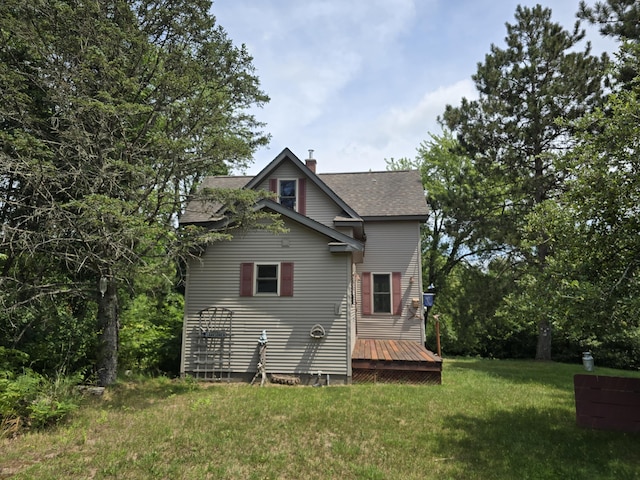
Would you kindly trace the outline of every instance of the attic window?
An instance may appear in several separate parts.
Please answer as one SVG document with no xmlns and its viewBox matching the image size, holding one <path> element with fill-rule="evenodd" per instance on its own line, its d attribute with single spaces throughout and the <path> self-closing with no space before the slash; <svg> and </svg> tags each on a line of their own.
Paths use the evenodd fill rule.
<svg viewBox="0 0 640 480">
<path fill-rule="evenodd" d="M 271 178 L 269 181 L 269 190 L 277 195 L 277 201 L 285 207 L 304 215 L 306 215 L 306 178 L 293 179 L 283 179 Z"/>
<path fill-rule="evenodd" d="M 278 188 L 279 202 L 284 206 L 292 210 L 296 211 L 297 199 L 297 179 L 286 180 L 282 179 L 279 182 Z"/>
</svg>

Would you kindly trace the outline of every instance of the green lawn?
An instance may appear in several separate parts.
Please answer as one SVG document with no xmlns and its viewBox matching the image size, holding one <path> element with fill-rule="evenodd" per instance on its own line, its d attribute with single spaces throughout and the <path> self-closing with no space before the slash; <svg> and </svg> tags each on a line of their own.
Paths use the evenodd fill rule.
<svg viewBox="0 0 640 480">
<path fill-rule="evenodd" d="M 174 479 L 584 479 L 640 479 L 640 435 L 582 429 L 576 426 L 572 375 L 583 372 L 579 365 L 468 359 L 445 359 L 442 386 L 426 386 L 373 384 L 321 388 L 276 386 L 220 385 L 198 388 L 189 383 L 158 380 L 120 385 L 78 410 L 68 422 L 53 430 L 0 441 L 0 478 L 67 479 L 140 479 L 151 478 Z M 640 374 L 598 368 L 597 374 L 640 376 Z"/>
</svg>

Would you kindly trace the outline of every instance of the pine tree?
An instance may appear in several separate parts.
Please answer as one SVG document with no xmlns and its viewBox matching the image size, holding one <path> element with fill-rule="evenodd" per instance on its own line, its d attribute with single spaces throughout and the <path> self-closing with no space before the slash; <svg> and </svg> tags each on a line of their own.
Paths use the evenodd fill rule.
<svg viewBox="0 0 640 480">
<path fill-rule="evenodd" d="M 500 207 L 509 220 L 499 235 L 501 241 L 511 245 L 514 257 L 533 270 L 544 269 L 550 249 L 543 235 L 534 245 L 528 244 L 525 233 L 527 216 L 535 206 L 560 194 L 566 174 L 558 165 L 558 157 L 572 145 L 572 133 L 567 124 L 556 122 L 560 118 L 570 120 L 579 118 L 600 102 L 602 97 L 601 84 L 606 57 L 598 58 L 590 54 L 590 44 L 580 51 L 576 48 L 585 36 L 577 22 L 572 33 L 551 21 L 551 10 L 538 6 L 531 8 L 518 6 L 515 14 L 516 24 L 507 24 L 506 49 L 493 45 L 473 77 L 480 97 L 476 100 L 463 99 L 459 107 L 448 106 L 442 118 L 445 124 L 458 135 L 458 139 L 475 163 L 479 173 L 492 181 L 503 194 Z M 542 315 L 538 320 L 539 338 L 536 358 L 550 360 L 551 336 L 551 322 Z"/>
<path fill-rule="evenodd" d="M 609 36 L 624 40 L 640 41 L 640 3 L 636 0 L 607 0 L 606 2 L 597 1 L 592 8 L 584 1 L 580 2 L 578 17 L 587 21 L 592 24 L 598 24 L 600 27 L 600 33 L 605 36 Z"/>
<path fill-rule="evenodd" d="M 203 175 L 225 172 L 230 165 L 244 166 L 256 148 L 269 140 L 248 108 L 268 101 L 254 73 L 251 59 L 244 47 L 236 48 L 212 15 L 210 0 L 7 0 L 0 3 L 0 162 L 1 217 L 0 258 L 2 268 L 0 306 L 12 312 L 39 299 L 75 296 L 96 299 L 100 345 L 96 354 L 98 379 L 104 385 L 114 382 L 117 371 L 119 289 L 141 270 L 150 272 L 162 260 L 171 260 L 171 252 L 179 243 L 174 227 L 186 196 Z"/>
</svg>

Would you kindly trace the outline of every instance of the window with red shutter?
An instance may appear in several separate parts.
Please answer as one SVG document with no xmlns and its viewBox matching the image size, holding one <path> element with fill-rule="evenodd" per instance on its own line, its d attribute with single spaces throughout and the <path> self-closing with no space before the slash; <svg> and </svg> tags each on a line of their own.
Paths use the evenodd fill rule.
<svg viewBox="0 0 640 480">
<path fill-rule="evenodd" d="M 269 180 L 269 190 L 277 194 L 277 201 L 282 205 L 301 214 L 306 215 L 306 178 L 292 179 L 277 179 L 273 178 Z"/>
<path fill-rule="evenodd" d="M 293 296 L 294 290 L 293 276 L 294 268 L 294 264 L 291 262 L 283 262 L 281 265 L 281 273 L 280 277 L 281 281 L 280 290 L 280 296 Z"/>
<path fill-rule="evenodd" d="M 240 296 L 253 296 L 253 283 L 254 263 L 242 263 L 240 271 Z"/>
<path fill-rule="evenodd" d="M 240 273 L 240 296 L 269 295 L 273 295 L 286 296 L 290 297 L 294 295 L 294 262 L 282 262 L 281 264 L 275 263 L 242 263 Z"/>
<path fill-rule="evenodd" d="M 372 308 L 371 293 L 371 272 L 363 272 L 361 278 L 361 285 L 362 307 L 362 315 L 369 315 L 372 313 L 371 306 Z"/>
<path fill-rule="evenodd" d="M 385 314 L 402 315 L 402 307 L 401 272 L 385 273 L 379 273 L 363 272 L 361 281 L 362 297 L 362 311 L 363 315 L 378 314 Z"/>
</svg>

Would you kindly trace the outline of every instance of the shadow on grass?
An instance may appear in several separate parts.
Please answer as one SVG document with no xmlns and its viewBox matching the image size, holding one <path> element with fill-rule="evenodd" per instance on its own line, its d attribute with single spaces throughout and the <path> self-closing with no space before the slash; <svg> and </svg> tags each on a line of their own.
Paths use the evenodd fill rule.
<svg viewBox="0 0 640 480">
<path fill-rule="evenodd" d="M 142 409 L 152 406 L 158 401 L 179 395 L 183 395 L 203 388 L 202 385 L 194 381 L 179 379 L 160 378 L 150 378 L 132 381 L 120 381 L 114 385 L 108 388 L 103 397 L 96 400 L 106 404 L 114 408 L 128 408 Z"/>
<path fill-rule="evenodd" d="M 539 410 L 528 408 L 517 408 L 510 411 L 496 411 L 483 418 L 474 415 L 458 414 L 445 417 L 443 424 L 447 426 L 448 434 L 444 435 L 440 443 L 442 456 L 458 463 L 464 471 L 456 478 L 499 479 L 513 478 L 528 479 L 640 479 L 640 435 L 582 429 L 575 426 L 575 417 L 565 408 Z"/>
<path fill-rule="evenodd" d="M 573 376 L 578 373 L 585 373 L 581 365 L 550 362 L 543 362 L 531 360 L 501 360 L 479 359 L 451 359 L 449 362 L 452 368 L 481 372 L 490 376 L 497 377 L 515 383 L 530 384 L 534 383 L 553 387 L 573 393 Z"/>
</svg>

